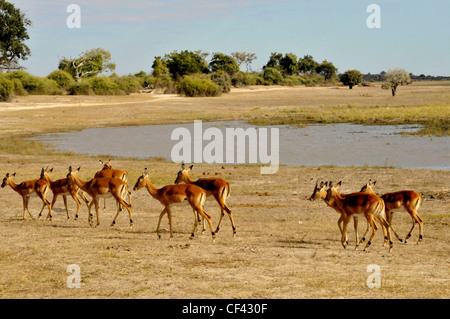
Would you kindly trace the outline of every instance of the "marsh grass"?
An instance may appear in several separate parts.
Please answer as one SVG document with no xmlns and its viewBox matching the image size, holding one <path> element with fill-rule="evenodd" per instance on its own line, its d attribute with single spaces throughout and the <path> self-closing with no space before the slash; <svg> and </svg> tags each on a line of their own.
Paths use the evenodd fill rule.
<svg viewBox="0 0 450 319">
<path fill-rule="evenodd" d="M 334 106 L 320 106 L 319 110 L 307 108 L 298 108 L 278 111 L 271 115 L 256 117 L 248 121 L 252 124 L 257 125 L 283 125 L 296 124 L 294 125 L 321 123 L 327 124 L 336 123 L 348 123 L 368 125 L 390 125 L 413 124 L 420 124 L 425 127 L 418 132 L 412 133 L 418 135 L 426 135 L 445 136 L 449 135 L 450 127 L 450 103 L 435 103 L 418 106 L 380 107 L 382 106 L 366 107 L 361 107 L 353 104 Z"/>
</svg>

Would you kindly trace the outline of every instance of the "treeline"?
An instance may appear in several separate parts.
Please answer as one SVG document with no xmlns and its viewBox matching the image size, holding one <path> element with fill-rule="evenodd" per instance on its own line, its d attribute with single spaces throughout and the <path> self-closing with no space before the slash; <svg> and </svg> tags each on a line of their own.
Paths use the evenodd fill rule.
<svg viewBox="0 0 450 319">
<path fill-rule="evenodd" d="M 116 65 L 111 60 L 111 53 L 101 48 L 85 51 L 77 58 L 62 58 L 59 62 L 58 68 L 45 77 L 34 76 L 22 70 L 0 73 L 0 101 L 9 101 L 12 97 L 31 94 L 52 95 L 125 95 L 147 89 L 157 90 L 162 93 L 175 93 L 187 96 L 217 96 L 230 91 L 232 87 L 255 85 L 315 86 L 342 83 L 351 87 L 368 82 L 392 82 L 392 86 L 407 84 L 418 78 L 402 70 L 401 80 L 389 80 L 390 71 L 377 74 L 362 74 L 357 70 L 349 70 L 339 75 L 332 62 L 325 60 L 318 63 L 310 54 L 299 58 L 293 54 L 272 53 L 260 72 L 251 71 L 251 63 L 256 57 L 255 53 L 235 52 L 230 55 L 219 53 L 213 53 L 209 61 L 207 59 L 210 54 L 200 51 L 174 51 L 161 57 L 155 57 L 150 72 L 141 71 L 135 74 L 120 76 L 114 73 L 108 76 L 100 75 L 106 72 L 114 72 Z M 419 79 L 430 79 L 429 76 L 419 75 Z M 245 65 L 245 72 L 240 69 Z"/>
<path fill-rule="evenodd" d="M 411 73 L 409 73 L 411 80 L 416 81 L 450 81 L 450 76 L 436 76 L 420 74 L 421 75 L 415 75 Z M 379 82 L 383 81 L 384 77 L 386 76 L 387 72 L 383 71 L 378 74 L 370 74 L 372 73 L 364 74 L 363 77 L 364 81 L 371 82 Z"/>
</svg>

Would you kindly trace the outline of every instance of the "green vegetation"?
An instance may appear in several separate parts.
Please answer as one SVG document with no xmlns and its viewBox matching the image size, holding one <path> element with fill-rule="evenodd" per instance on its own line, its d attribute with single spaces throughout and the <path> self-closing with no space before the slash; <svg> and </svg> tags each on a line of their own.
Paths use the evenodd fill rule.
<svg viewBox="0 0 450 319">
<path fill-rule="evenodd" d="M 353 105 L 325 106 L 321 106 L 320 110 L 308 108 L 299 108 L 283 110 L 270 114 L 254 114 L 253 118 L 248 121 L 252 124 L 261 125 L 298 125 L 316 123 L 330 124 L 333 123 L 349 123 L 369 125 L 389 125 L 412 124 L 421 124 L 424 128 L 413 134 L 422 135 L 447 136 L 450 134 L 450 103 L 434 103 L 426 105 L 402 107 L 382 107 L 378 106 L 370 107 L 360 107 Z"/>
</svg>

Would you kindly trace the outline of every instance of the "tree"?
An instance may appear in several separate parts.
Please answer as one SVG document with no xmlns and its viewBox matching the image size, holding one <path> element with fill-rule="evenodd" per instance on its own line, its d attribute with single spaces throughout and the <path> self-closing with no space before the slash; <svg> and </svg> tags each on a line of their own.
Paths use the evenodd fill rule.
<svg viewBox="0 0 450 319">
<path fill-rule="evenodd" d="M 231 54 L 235 59 L 239 66 L 240 67 L 242 63 L 245 63 L 246 65 L 246 70 L 247 72 L 251 71 L 251 69 L 250 65 L 255 58 L 256 60 L 256 54 L 254 53 L 238 52 L 234 52 Z"/>
<path fill-rule="evenodd" d="M 58 69 L 65 71 L 72 75 L 75 80 L 79 83 L 85 77 L 91 77 L 103 72 L 108 71 L 113 71 L 115 68 L 115 63 L 110 62 L 111 58 L 110 52 L 101 48 L 92 49 L 83 53 L 79 57 L 74 59 L 70 58 L 68 59 L 63 57 L 60 61 Z"/>
<path fill-rule="evenodd" d="M 162 60 L 161 57 L 157 56 L 154 61 L 152 65 L 153 71 L 153 73 L 152 73 L 154 77 L 159 77 L 169 75 L 170 72 L 165 61 Z"/>
<path fill-rule="evenodd" d="M 296 55 L 292 54 L 293 53 L 290 53 L 286 54 L 280 59 L 279 63 L 284 75 L 290 75 L 297 74 L 299 71 L 297 59 Z"/>
<path fill-rule="evenodd" d="M 395 68 L 397 69 L 391 70 L 384 74 L 383 79 L 386 83 L 382 85 L 382 89 L 387 89 L 391 88 L 392 96 L 395 96 L 397 88 L 400 85 L 406 85 L 411 83 L 412 82 L 410 76 L 406 70 L 399 68 Z"/>
<path fill-rule="evenodd" d="M 184 50 L 179 53 L 176 51 L 174 51 L 170 54 L 166 54 L 163 60 L 166 64 L 172 77 L 176 80 L 186 75 L 197 73 L 209 73 L 209 69 L 208 64 L 206 61 L 206 56 L 209 54 L 200 51 L 192 52 L 193 51 Z"/>
<path fill-rule="evenodd" d="M 31 25 L 31 21 L 19 9 L 15 8 L 13 4 L 2 0 L 0 3 L 0 69 L 12 70 L 13 69 L 21 69 L 18 63 L 18 60 L 26 60 L 30 53 L 30 48 L 23 42 L 29 39 L 29 36 L 26 28 Z"/>
<path fill-rule="evenodd" d="M 211 67 L 211 71 L 213 72 L 222 71 L 227 73 L 230 75 L 235 74 L 233 73 L 239 72 L 239 66 L 234 57 L 226 55 L 222 53 L 214 53 L 213 57 L 209 65 Z"/>
<path fill-rule="evenodd" d="M 315 73 L 316 71 L 317 66 L 318 68 L 319 63 L 315 61 L 311 55 L 305 55 L 304 57 L 299 59 L 298 64 L 299 71 L 306 75 L 311 75 Z"/>
<path fill-rule="evenodd" d="M 325 59 L 322 63 L 317 66 L 316 71 L 318 73 L 324 76 L 325 80 L 325 81 L 329 81 L 335 78 L 337 72 L 337 68 L 332 64 L 334 63 L 329 62 L 326 60 Z"/>
<path fill-rule="evenodd" d="M 362 82 L 363 76 L 358 70 L 349 70 L 340 76 L 340 80 L 344 85 L 348 85 L 349 86 L 349 90 L 350 89 L 354 88 L 352 87 L 359 84 Z"/>
<path fill-rule="evenodd" d="M 280 62 L 282 58 L 282 53 L 272 52 L 268 62 L 267 63 L 263 68 L 263 69 L 268 68 L 274 68 L 278 70 L 280 67 Z"/>
</svg>

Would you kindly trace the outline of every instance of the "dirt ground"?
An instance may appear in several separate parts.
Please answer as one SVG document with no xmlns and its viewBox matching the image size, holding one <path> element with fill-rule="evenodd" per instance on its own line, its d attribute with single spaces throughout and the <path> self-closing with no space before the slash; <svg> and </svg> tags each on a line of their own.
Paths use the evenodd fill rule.
<svg viewBox="0 0 450 319">
<path fill-rule="evenodd" d="M 227 201 L 232 211 L 237 228 L 237 236 L 233 237 L 229 219 L 225 216 L 214 244 L 208 231 L 202 234 L 199 227 L 194 239 L 189 240 L 194 218 L 190 207 L 173 208 L 174 237 L 169 241 L 167 216 L 162 219 L 162 237 L 158 239 L 155 231 L 162 206 L 143 189 L 132 193 L 132 210 L 134 225 L 130 230 L 127 212 L 122 212 L 115 227 L 109 227 L 115 213 L 115 205 L 112 199 L 107 200 L 107 208 L 100 210 L 100 226 L 93 228 L 87 223 L 87 207 L 82 206 L 79 220 L 73 221 L 75 205 L 72 199 L 68 200 L 72 219 L 68 220 L 60 197 L 53 208 L 53 222 L 42 218 L 22 220 L 22 198 L 8 186 L 0 190 L 0 298 L 155 298 L 159 299 L 283 298 L 290 299 L 319 298 L 449 298 L 449 273 L 450 171 L 384 168 L 292 167 L 281 167 L 276 175 L 260 175 L 259 166 L 206 165 L 200 164 L 194 167 L 191 177 L 218 176 L 231 183 L 231 195 Z M 378 181 L 375 190 L 378 194 L 404 189 L 411 189 L 421 193 L 424 199 L 419 212 L 424 221 L 424 240 L 417 245 L 418 226 L 406 245 L 395 240 L 392 253 L 383 244 L 382 230 L 378 231 L 368 252 L 363 252 L 364 244 L 354 250 L 354 229 L 349 227 L 349 246 L 345 250 L 341 245 L 337 222 L 339 215 L 320 200 L 308 201 L 317 180 L 342 181 L 342 193 L 358 191 L 370 178 Z M 57 179 L 66 177 L 69 165 L 82 167 L 79 176 L 88 181 L 99 168 L 98 158 L 73 155 L 28 155 L 0 154 L 0 175 L 16 172 L 15 182 L 39 177 L 41 167 L 54 167 L 52 178 Z M 177 164 L 151 160 L 113 159 L 114 167 L 124 169 L 129 173 L 130 190 L 144 168 L 148 168 L 150 177 L 156 187 L 173 183 L 179 168 Z M 405 236 L 411 227 L 411 217 L 402 211 L 394 214 L 393 225 L 400 235 Z M 368 288 L 367 281 L 371 274 L 370 265 L 378 265 L 381 272 L 381 288 Z M 82 288 L 68 288 L 68 278 L 72 279 L 69 265 L 79 266 Z M 213 201 L 208 201 L 204 209 L 212 216 L 214 228 L 219 218 L 219 206 Z M 33 198 L 29 207 L 35 218 L 41 207 L 40 199 Z M 359 218 L 359 236 L 366 229 L 366 221 Z M 37 114 L 30 112 L 24 115 L 24 123 Z"/>
</svg>

